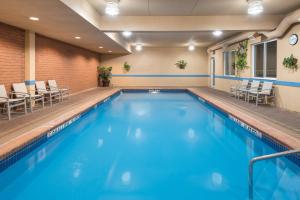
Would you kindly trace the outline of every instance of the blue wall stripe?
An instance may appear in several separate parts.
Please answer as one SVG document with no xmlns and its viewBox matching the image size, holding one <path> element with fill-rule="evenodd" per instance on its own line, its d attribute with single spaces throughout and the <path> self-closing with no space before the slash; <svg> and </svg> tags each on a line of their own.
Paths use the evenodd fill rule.
<svg viewBox="0 0 300 200">
<path fill-rule="evenodd" d="M 175 78 L 173 77 L 184 78 L 205 77 L 210 77 L 210 75 L 206 74 L 114 74 L 111 76 L 116 77 L 145 77 L 147 78 L 156 77 Z M 251 80 L 266 81 L 270 81 L 274 83 L 276 85 L 294 87 L 300 87 L 300 82 L 294 82 L 275 80 L 266 79 L 250 78 L 244 78 L 232 76 L 215 75 L 215 78 L 227 79 L 232 80 Z"/>
<path fill-rule="evenodd" d="M 215 78 L 229 79 L 232 80 L 251 80 L 264 81 L 268 81 L 272 82 L 276 85 L 284 86 L 295 87 L 300 87 L 300 82 L 293 82 L 285 81 L 275 80 L 265 79 L 261 78 L 263 79 L 253 78 L 245 78 L 229 76 L 215 75 Z"/>
<path fill-rule="evenodd" d="M 209 77 L 209 75 L 205 74 L 114 74 L 111 76 L 116 77 L 180 77 L 184 78 L 197 77 Z"/>
<path fill-rule="evenodd" d="M 30 86 L 30 85 L 34 85 L 35 84 L 35 80 L 25 80 L 25 85 Z"/>
</svg>

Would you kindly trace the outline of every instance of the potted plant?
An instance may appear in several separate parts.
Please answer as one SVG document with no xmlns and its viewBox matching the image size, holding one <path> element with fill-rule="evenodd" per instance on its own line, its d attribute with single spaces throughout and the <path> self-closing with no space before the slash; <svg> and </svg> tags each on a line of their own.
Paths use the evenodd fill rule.
<svg viewBox="0 0 300 200">
<path fill-rule="evenodd" d="M 175 65 L 180 69 L 185 69 L 186 65 L 187 67 L 187 62 L 184 60 L 180 60 L 178 61 L 177 61 Z"/>
<path fill-rule="evenodd" d="M 125 71 L 128 72 L 130 71 L 131 67 L 126 61 L 123 66 Z"/>
<path fill-rule="evenodd" d="M 247 63 L 247 58 L 248 44 L 248 40 L 246 40 L 239 43 L 239 46 L 236 52 L 236 58 L 235 69 L 237 70 L 237 74 L 239 78 L 241 72 L 245 70 L 246 68 L 250 68 L 249 67 Z"/>
<path fill-rule="evenodd" d="M 288 69 L 290 69 L 294 71 L 297 71 L 298 67 L 298 59 L 293 56 L 293 54 L 292 54 L 288 57 L 284 58 L 283 63 L 284 67 Z"/>
<path fill-rule="evenodd" d="M 102 82 L 102 86 L 104 87 L 108 87 L 110 83 L 110 79 L 112 75 L 111 70 L 112 72 L 112 67 L 100 66 L 98 66 L 98 70 L 99 76 L 98 74 L 99 80 L 103 81 Z"/>
</svg>

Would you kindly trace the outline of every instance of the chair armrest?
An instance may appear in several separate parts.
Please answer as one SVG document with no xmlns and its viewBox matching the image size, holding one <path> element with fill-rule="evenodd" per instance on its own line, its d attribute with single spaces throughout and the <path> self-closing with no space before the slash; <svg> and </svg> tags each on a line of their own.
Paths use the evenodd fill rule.
<svg viewBox="0 0 300 200">
<path fill-rule="evenodd" d="M 272 91 L 272 89 L 261 89 L 261 91 Z"/>
<path fill-rule="evenodd" d="M 0 97 L 0 99 L 3 99 L 8 100 L 10 98 L 4 97 Z"/>
<path fill-rule="evenodd" d="M 41 89 L 36 89 L 37 92 L 41 91 L 48 92 L 50 90 L 45 89 L 47 90 Z"/>
<path fill-rule="evenodd" d="M 9 93 L 12 94 L 16 94 L 25 95 L 23 96 L 27 95 L 31 95 L 29 93 L 19 92 L 18 92 L 13 91 Z"/>
</svg>

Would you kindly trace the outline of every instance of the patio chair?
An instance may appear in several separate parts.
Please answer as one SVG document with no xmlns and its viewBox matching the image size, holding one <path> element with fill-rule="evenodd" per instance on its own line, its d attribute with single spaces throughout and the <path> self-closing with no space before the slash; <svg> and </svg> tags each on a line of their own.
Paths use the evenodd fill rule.
<svg viewBox="0 0 300 200">
<path fill-rule="evenodd" d="M 36 81 L 35 86 L 36 86 L 36 90 L 39 95 L 43 95 L 45 99 L 49 100 L 50 102 L 50 106 L 54 105 L 53 104 L 53 100 L 59 99 L 57 100 L 60 101 L 61 97 L 61 96 L 60 92 L 56 91 L 51 91 L 47 89 L 44 81 Z"/>
<path fill-rule="evenodd" d="M 50 91 L 57 92 L 59 92 L 61 95 L 61 99 L 63 102 L 64 98 L 64 97 L 68 97 L 69 95 L 69 89 L 67 88 L 59 88 L 55 80 L 48 80 L 48 83 Z"/>
<path fill-rule="evenodd" d="M 13 90 L 15 90 L 11 93 L 13 94 L 18 98 L 26 98 L 26 99 L 30 106 L 30 111 L 33 112 L 33 107 L 35 103 L 40 102 L 42 103 L 42 107 L 44 108 L 44 96 L 42 94 L 31 94 L 27 89 L 25 83 L 13 83 Z M 35 93 L 35 91 L 33 92 Z"/>
<path fill-rule="evenodd" d="M 6 110 L 8 117 L 9 121 L 11 118 L 11 113 L 12 109 L 17 107 L 24 106 L 24 113 L 27 114 L 26 101 L 27 100 L 23 97 L 21 98 L 17 98 L 13 99 L 8 97 L 6 90 L 4 86 L 5 85 L 0 85 L 0 104 L 4 105 L 3 106 L 3 110 Z"/>
<path fill-rule="evenodd" d="M 236 99 L 237 95 L 238 90 L 247 89 L 249 84 L 249 80 L 244 80 L 237 85 L 230 88 L 230 92 Z"/>
<path fill-rule="evenodd" d="M 266 105 L 268 102 L 268 98 L 273 98 L 274 96 L 272 91 L 273 87 L 273 82 L 267 81 L 265 82 L 263 82 L 261 90 L 253 91 L 249 91 L 248 94 L 248 103 L 250 98 L 256 100 L 256 107 L 261 99 Z"/>
<path fill-rule="evenodd" d="M 237 93 L 238 97 L 239 100 L 240 96 L 244 97 L 245 99 L 243 100 L 247 101 L 248 93 L 250 92 L 254 92 L 258 91 L 260 85 L 260 81 L 257 81 L 255 80 L 251 82 L 249 88 L 243 89 L 245 88 L 241 89 L 238 89 Z"/>
</svg>

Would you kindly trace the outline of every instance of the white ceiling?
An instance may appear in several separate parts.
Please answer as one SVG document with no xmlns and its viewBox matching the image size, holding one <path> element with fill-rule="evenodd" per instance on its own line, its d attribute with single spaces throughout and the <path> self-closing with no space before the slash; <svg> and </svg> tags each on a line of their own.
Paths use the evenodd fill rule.
<svg viewBox="0 0 300 200">
<path fill-rule="evenodd" d="M 242 15 L 247 13 L 247 0 L 120 0 L 120 15 L 123 16 L 188 16 L 192 15 L 196 16 L 215 15 Z M 286 14 L 300 7 L 300 0 L 263 0 L 264 10 L 265 8 L 264 15 L 275 14 Z M 86 0 L 91 3 L 98 12 L 102 15 L 104 15 L 105 4 L 105 0 Z"/>
<path fill-rule="evenodd" d="M 206 47 L 223 39 L 234 35 L 242 31 L 249 31 L 246 26 L 245 30 L 240 25 L 248 24 L 246 12 L 247 12 L 247 5 L 246 0 L 120 0 L 120 15 L 113 18 L 101 16 L 105 7 L 105 0 L 4 0 L 0 0 L 0 21 L 12 25 L 28 30 L 31 30 L 46 36 L 101 53 L 107 53 L 111 50 L 115 53 L 128 53 L 127 42 L 132 45 L 140 43 L 146 46 L 169 47 L 182 47 L 192 43 L 200 47 Z M 263 0 L 265 8 L 264 14 L 277 14 L 269 16 L 258 16 L 255 19 L 264 26 L 271 24 L 275 28 L 283 16 L 278 14 L 285 14 L 300 7 L 300 0 Z M 105 35 L 104 30 L 115 32 L 123 30 L 122 25 L 136 25 L 135 29 L 127 29 L 130 30 L 136 30 L 131 38 L 123 40 L 123 37 L 117 34 Z M 235 24 L 235 29 L 230 28 L 224 29 L 224 36 L 217 38 L 213 36 L 210 30 L 219 29 L 220 23 L 224 24 L 228 26 Z M 201 31 L 190 30 L 182 31 L 187 22 L 190 27 L 196 27 L 201 24 Z M 35 22 L 28 20 L 28 16 L 37 16 L 41 21 Z M 142 26 L 152 27 L 156 30 L 146 31 L 138 28 Z M 178 25 L 171 29 L 165 29 L 171 19 L 173 24 Z M 81 36 L 81 40 L 75 40 L 74 36 Z M 240 21 L 235 20 L 231 21 L 231 17 L 241 19 Z M 210 19 L 196 20 L 193 18 L 208 18 Z M 253 23 L 255 31 L 258 23 Z M 223 17 L 223 22 L 219 15 L 228 15 Z M 212 29 L 212 24 L 219 27 Z M 243 14 L 239 17 L 233 16 L 238 14 Z M 189 17 L 184 15 L 196 15 L 193 17 Z M 271 18 L 268 20 L 263 21 L 263 18 Z M 110 29 L 104 29 L 104 27 L 113 27 Z M 103 49 L 99 49 L 98 46 L 103 46 Z M 163 17 L 159 15 L 169 15 Z M 227 21 L 224 23 L 225 17 Z"/>
<path fill-rule="evenodd" d="M 133 32 L 133 35 L 129 38 L 125 38 L 126 41 L 133 46 L 136 44 L 141 44 L 148 47 L 184 47 L 190 44 L 200 47 L 206 47 L 215 43 L 223 40 L 239 33 L 238 31 L 226 31 L 222 36 L 218 37 L 213 36 L 211 32 L 206 31 L 190 32 L 169 32 L 163 31 L 165 32 Z"/>
<path fill-rule="evenodd" d="M 0 0 L 0 21 L 27 30 L 31 30 L 43 35 L 68 43 L 101 53 L 106 53 L 110 50 L 114 53 L 128 53 L 126 50 L 104 33 L 89 23 L 75 12 L 58 0 L 25 0 L 23 1 L 19 0 Z M 32 21 L 27 18 L 30 16 L 35 16 L 41 19 L 38 21 Z M 74 36 L 80 36 L 81 40 L 76 40 Z M 103 46 L 104 48 L 100 50 L 99 46 Z"/>
</svg>

